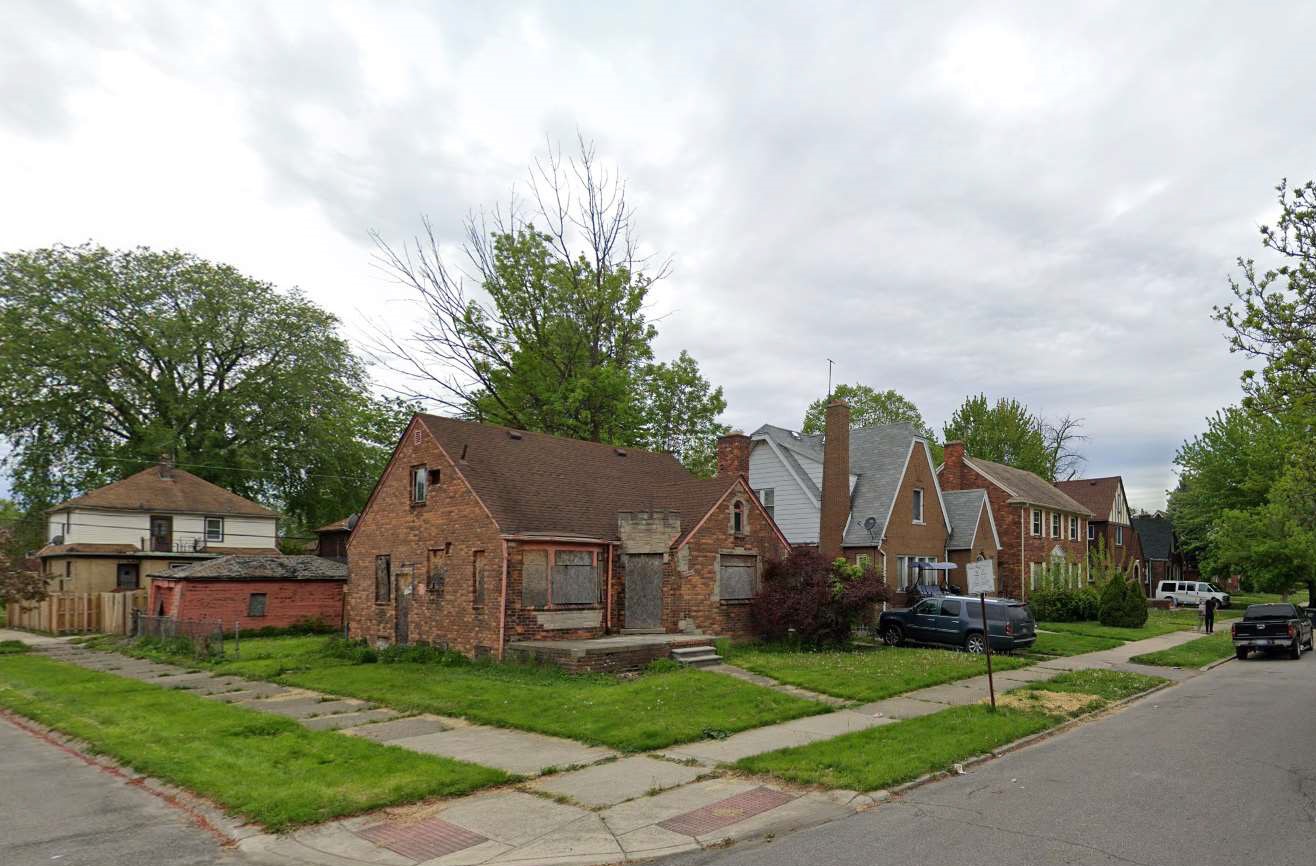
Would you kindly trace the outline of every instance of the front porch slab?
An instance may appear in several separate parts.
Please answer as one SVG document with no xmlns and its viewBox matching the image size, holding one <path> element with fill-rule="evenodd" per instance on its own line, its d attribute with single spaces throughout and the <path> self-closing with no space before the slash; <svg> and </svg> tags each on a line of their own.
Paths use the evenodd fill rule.
<svg viewBox="0 0 1316 866">
<path fill-rule="evenodd" d="M 709 635 L 676 634 L 630 634 L 612 635 L 589 639 L 516 641 L 508 644 L 506 651 L 510 660 L 551 663 L 572 672 L 624 672 L 641 670 L 654 660 L 669 657 L 673 649 L 684 647 L 711 646 L 717 637 Z"/>
</svg>

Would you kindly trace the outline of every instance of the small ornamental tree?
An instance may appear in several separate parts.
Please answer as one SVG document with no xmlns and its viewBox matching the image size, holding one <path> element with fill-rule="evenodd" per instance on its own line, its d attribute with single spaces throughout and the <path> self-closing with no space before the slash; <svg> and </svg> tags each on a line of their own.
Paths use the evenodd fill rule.
<svg viewBox="0 0 1316 866">
<path fill-rule="evenodd" d="M 1138 628 L 1146 623 L 1148 616 L 1146 599 L 1138 583 L 1127 580 L 1120 574 L 1114 574 L 1106 581 L 1101 590 L 1099 605 L 1099 620 L 1102 625 L 1129 628 Z"/>
<path fill-rule="evenodd" d="M 751 607 L 751 625 L 758 636 L 771 642 L 792 637 L 809 646 L 841 645 L 848 641 L 854 627 L 872 615 L 875 605 L 888 599 L 887 588 L 881 573 L 870 565 L 865 567 L 854 565 L 840 558 L 830 562 L 814 550 L 795 550 L 784 559 L 769 562 L 764 571 L 763 584 Z"/>
<path fill-rule="evenodd" d="M 44 600 L 48 594 L 46 580 L 37 572 L 27 569 L 24 564 L 23 559 L 0 547 L 0 606 L 13 602 L 34 602 Z"/>
</svg>

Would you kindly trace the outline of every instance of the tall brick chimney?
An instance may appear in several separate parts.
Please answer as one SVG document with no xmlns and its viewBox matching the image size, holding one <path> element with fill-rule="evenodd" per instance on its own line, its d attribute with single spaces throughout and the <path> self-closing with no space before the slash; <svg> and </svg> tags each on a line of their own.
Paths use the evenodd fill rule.
<svg viewBox="0 0 1316 866">
<path fill-rule="evenodd" d="M 819 551 L 829 561 L 841 555 L 842 542 L 850 511 L 849 474 L 850 409 L 844 401 L 834 400 L 826 407 L 820 525 L 819 530 Z"/>
<path fill-rule="evenodd" d="M 744 477 L 748 484 L 750 455 L 752 443 L 750 437 L 739 431 L 734 431 L 726 435 L 719 437 L 717 441 L 717 478 L 730 478 L 737 475 Z"/>
<path fill-rule="evenodd" d="M 172 456 L 167 453 L 161 453 L 158 464 L 159 478 L 169 480 L 174 478 L 174 462 Z"/>
<path fill-rule="evenodd" d="M 965 442 L 958 440 L 953 440 L 945 443 L 943 454 L 943 468 L 939 478 L 940 485 L 943 490 L 957 490 L 966 489 L 963 480 L 963 474 L 965 450 Z"/>
</svg>

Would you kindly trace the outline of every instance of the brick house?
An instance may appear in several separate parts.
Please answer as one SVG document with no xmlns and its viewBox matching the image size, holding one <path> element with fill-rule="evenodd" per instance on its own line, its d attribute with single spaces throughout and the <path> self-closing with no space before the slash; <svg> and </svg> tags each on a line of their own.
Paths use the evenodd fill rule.
<svg viewBox="0 0 1316 866">
<path fill-rule="evenodd" d="M 350 636 L 377 644 L 421 642 L 449 647 L 469 655 L 505 656 L 508 646 L 529 641 L 593 639 L 620 633 L 746 635 L 749 607 L 766 561 L 785 555 L 789 544 L 732 465 L 745 437 L 728 437 L 719 444 L 719 476 L 710 480 L 693 477 L 673 456 L 422 414 L 411 420 L 348 539 L 348 619 Z"/>
<path fill-rule="evenodd" d="M 997 560 L 1002 548 L 986 489 L 944 491 L 943 497 L 953 532 L 947 542 L 947 559 L 958 567 L 957 575 L 963 575 L 970 562 L 984 560 Z"/>
<path fill-rule="evenodd" d="M 220 621 L 225 632 L 232 632 L 240 622 L 242 630 L 287 627 L 304 621 L 317 620 L 336 628 L 342 625 L 343 596 L 348 571 L 344 564 L 316 556 L 252 556 L 230 555 L 153 573 L 147 609 L 151 615 L 173 617 L 181 621 L 210 620 Z"/>
<path fill-rule="evenodd" d="M 1036 474 L 999 463 L 973 458 L 966 454 L 964 442 L 952 441 L 945 444 L 943 465 L 937 470 L 941 486 L 945 491 L 981 489 L 985 491 L 1002 548 L 997 563 L 998 590 L 1004 595 L 1026 599 L 1029 590 L 1038 586 L 1044 566 L 1049 563 L 1071 570 L 1075 582 L 1086 580 L 1088 555 L 1087 524 L 1092 515 L 1088 509 Z"/>
<path fill-rule="evenodd" d="M 1163 511 L 1149 514 L 1141 514 L 1132 518 L 1132 523 L 1138 535 L 1144 561 L 1147 585 L 1153 595 L 1159 582 L 1165 580 L 1197 580 L 1197 570 L 1187 567 L 1170 519 Z M 1233 578 L 1230 588 L 1233 592 L 1237 590 L 1237 579 Z"/>
<path fill-rule="evenodd" d="M 1147 572 L 1139 534 L 1132 521 L 1126 493 L 1120 476 L 1073 480 L 1056 482 L 1055 486 L 1091 511 L 1093 515 L 1087 526 L 1090 554 L 1095 556 L 1099 549 L 1104 549 L 1111 562 L 1122 569 L 1141 584 L 1146 592 L 1149 588 Z"/>
</svg>

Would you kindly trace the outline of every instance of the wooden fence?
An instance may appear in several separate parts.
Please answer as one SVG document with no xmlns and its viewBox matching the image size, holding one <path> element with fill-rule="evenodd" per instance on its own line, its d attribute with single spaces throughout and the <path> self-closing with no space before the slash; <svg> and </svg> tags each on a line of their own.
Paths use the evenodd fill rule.
<svg viewBox="0 0 1316 866">
<path fill-rule="evenodd" d="M 147 598 L 146 589 L 130 592 L 77 593 L 69 592 L 52 593 L 45 600 L 38 602 L 10 603 L 7 608 L 7 623 L 9 627 L 34 630 L 53 634 L 92 633 L 128 634 L 131 630 L 133 609 L 145 609 Z"/>
</svg>

